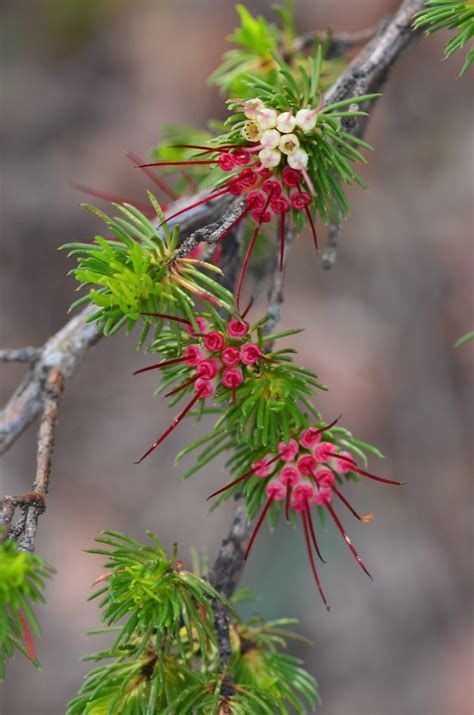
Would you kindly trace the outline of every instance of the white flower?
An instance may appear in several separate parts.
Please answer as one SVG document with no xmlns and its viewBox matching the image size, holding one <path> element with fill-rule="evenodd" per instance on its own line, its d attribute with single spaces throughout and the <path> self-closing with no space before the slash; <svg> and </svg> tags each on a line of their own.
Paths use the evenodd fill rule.
<svg viewBox="0 0 474 715">
<path fill-rule="evenodd" d="M 281 137 L 279 144 L 279 148 L 282 153 L 289 155 L 293 153 L 297 150 L 300 145 L 298 138 L 295 134 L 286 134 Z"/>
<path fill-rule="evenodd" d="M 277 122 L 277 128 L 280 132 L 284 133 L 288 133 L 293 132 L 296 125 L 296 120 L 294 116 L 289 112 L 284 112 L 278 115 Z"/>
<path fill-rule="evenodd" d="M 257 120 L 257 114 L 263 107 L 264 109 L 264 104 L 262 100 L 258 98 L 254 98 L 249 100 L 244 103 L 244 113 L 246 117 L 253 120 Z"/>
<path fill-rule="evenodd" d="M 261 133 L 257 125 L 254 121 L 247 121 L 243 127 L 241 131 L 242 136 L 248 141 L 252 142 L 256 142 L 260 139 Z"/>
<path fill-rule="evenodd" d="M 263 131 L 270 129 L 273 129 L 276 125 L 277 117 L 277 113 L 274 109 L 263 107 L 255 110 L 255 120 L 260 129 Z"/>
<path fill-rule="evenodd" d="M 295 118 L 296 125 L 302 129 L 305 132 L 311 131 L 316 126 L 317 114 L 317 110 L 306 108 L 298 111 Z"/>
<path fill-rule="evenodd" d="M 269 129 L 264 131 L 260 139 L 261 144 L 265 148 L 271 149 L 275 149 L 279 145 L 281 134 L 275 129 Z"/>
<path fill-rule="evenodd" d="M 258 155 L 261 162 L 263 168 L 272 168 L 277 166 L 280 162 L 281 158 L 281 152 L 277 149 L 273 149 L 265 148 L 260 151 Z"/>
<path fill-rule="evenodd" d="M 298 148 L 288 155 L 288 165 L 293 169 L 301 171 L 307 167 L 308 161 L 308 154 L 304 149 Z"/>
</svg>

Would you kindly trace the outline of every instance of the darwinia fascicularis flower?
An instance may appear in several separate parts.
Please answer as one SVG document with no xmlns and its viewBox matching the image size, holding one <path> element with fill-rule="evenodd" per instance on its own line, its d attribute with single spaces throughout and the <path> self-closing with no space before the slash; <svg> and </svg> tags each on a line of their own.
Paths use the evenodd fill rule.
<svg viewBox="0 0 474 715">
<path fill-rule="evenodd" d="M 334 435 L 331 431 L 338 420 L 326 426 L 312 426 L 299 433 L 297 437 L 279 443 L 275 454 L 269 453 L 251 464 L 251 468 L 230 483 L 211 494 L 210 499 L 254 478 L 254 482 L 262 481 L 264 504 L 248 544 L 245 555 L 247 559 L 256 537 L 271 507 L 283 505 L 287 522 L 294 522 L 294 515 L 299 516 L 302 524 L 307 552 L 314 579 L 324 604 L 329 607 L 320 582 L 313 552 L 324 562 L 317 541 L 312 513 L 317 507 L 326 511 L 335 524 L 352 554 L 363 571 L 372 579 L 334 508 L 334 501 L 338 501 L 359 521 L 367 523 L 373 519 L 372 514 L 361 516 L 342 493 L 340 489 L 345 477 L 358 475 L 381 483 L 400 486 L 402 483 L 377 476 L 361 468 L 351 452 L 340 448 Z M 262 494 L 262 486 L 255 485 Z M 250 490 L 248 494 L 248 501 L 252 494 Z"/>
</svg>

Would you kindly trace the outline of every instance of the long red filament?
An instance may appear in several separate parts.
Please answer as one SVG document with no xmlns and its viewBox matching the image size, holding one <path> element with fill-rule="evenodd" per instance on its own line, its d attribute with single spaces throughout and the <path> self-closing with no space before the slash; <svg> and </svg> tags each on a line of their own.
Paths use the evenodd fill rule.
<svg viewBox="0 0 474 715">
<path fill-rule="evenodd" d="M 280 262 L 279 264 L 280 274 L 283 270 L 284 257 L 285 243 L 285 214 L 283 213 L 280 220 Z"/>
<path fill-rule="evenodd" d="M 224 492 L 231 488 L 237 484 L 253 475 L 255 471 L 253 467 L 252 469 L 242 475 L 230 483 L 221 488 L 213 493 L 207 497 L 207 501 L 208 500 L 219 494 Z M 279 454 L 278 456 L 268 461 L 267 464 L 269 465 L 281 458 Z"/>
<path fill-rule="evenodd" d="M 133 200 L 114 194 L 100 190 L 98 190 L 80 183 L 71 182 L 71 186 L 76 189 L 91 196 L 102 199 L 106 201 L 124 204 L 127 203 L 142 211 L 146 215 L 149 217 L 155 215 L 154 209 L 147 203 Z"/>
<path fill-rule="evenodd" d="M 236 292 L 236 299 L 237 307 L 239 310 L 240 302 L 240 295 L 245 274 L 259 231 L 260 231 L 261 223 L 258 223 L 254 230 L 254 232 L 248 246 L 242 267 L 239 276 Z"/>
<path fill-rule="evenodd" d="M 267 513 L 273 501 L 274 497 L 270 496 L 265 505 L 254 529 L 245 553 L 244 557 L 244 561 L 246 561 L 248 557 L 251 550 L 252 546 L 259 531 Z"/>
<path fill-rule="evenodd" d="M 18 609 L 17 613 L 21 624 L 25 646 L 27 651 L 28 656 L 31 661 L 36 661 L 37 656 L 31 632 L 27 621 L 21 609 Z"/>
<path fill-rule="evenodd" d="M 192 327 L 193 327 L 191 321 L 187 319 L 182 318 L 168 314 L 148 312 L 144 312 L 140 315 L 154 317 L 170 320 Z"/>
<path fill-rule="evenodd" d="M 136 370 L 133 374 L 134 375 L 140 374 L 148 371 L 165 367 L 171 365 L 179 363 L 185 361 L 187 358 L 185 356 L 172 359 Z"/>
<path fill-rule="evenodd" d="M 179 199 L 179 195 L 170 188 L 167 183 L 160 178 L 155 175 L 150 169 L 143 165 L 141 158 L 131 152 L 127 152 L 127 156 L 134 164 L 139 166 L 145 175 L 152 180 L 152 182 L 173 200 Z"/>
<path fill-rule="evenodd" d="M 352 471 L 371 479 L 379 482 L 394 485 L 401 486 L 407 483 L 390 480 L 383 478 L 379 477 L 359 468 L 355 463 L 353 459 L 340 454 L 335 454 L 334 456 L 345 461 L 350 463 L 352 466 Z"/>
<path fill-rule="evenodd" d="M 333 492 L 334 492 L 346 507 L 358 520 L 362 521 L 362 518 L 343 495 L 337 488 L 333 483 L 332 488 Z"/>
<path fill-rule="evenodd" d="M 317 554 L 320 560 L 324 563 L 327 563 L 322 556 L 318 545 L 312 520 L 310 507 L 308 502 L 306 499 L 307 511 L 306 510 L 307 517 L 307 521 L 312 541 Z"/>
<path fill-rule="evenodd" d="M 288 485 L 285 500 L 285 518 L 287 523 L 290 523 L 289 512 L 291 500 L 292 487 Z"/>
<path fill-rule="evenodd" d="M 198 379 L 198 375 L 196 375 L 181 385 L 171 391 L 165 395 L 166 398 L 170 397 L 177 393 L 181 391 L 193 383 Z"/>
<path fill-rule="evenodd" d="M 328 611 L 330 610 L 329 606 L 323 591 L 321 585 L 314 560 L 313 553 L 312 553 L 310 537 L 308 532 L 307 515 L 305 511 L 300 512 L 303 525 L 304 534 L 306 546 L 310 564 L 317 587 L 321 597 Z"/>
<path fill-rule="evenodd" d="M 343 537 L 348 547 L 356 560 L 362 569 L 369 577 L 373 582 L 373 578 L 372 576 L 363 563 L 361 559 L 347 534 L 344 529 L 343 525 L 337 516 L 331 504 L 325 504 L 338 529 Z"/>
<path fill-rule="evenodd" d="M 254 297 L 252 296 L 249 301 L 248 305 L 247 306 L 241 315 L 241 318 L 244 320 L 246 317 L 252 306 L 254 301 Z"/>
<path fill-rule="evenodd" d="M 305 210 L 309 224 L 310 224 L 311 229 L 316 250 L 318 250 L 319 249 L 317 236 L 316 230 L 311 213 L 307 206 L 304 206 Z"/>
<path fill-rule="evenodd" d="M 192 399 L 182 412 L 178 415 L 170 426 L 163 434 L 145 453 L 135 464 L 139 464 L 140 463 L 155 450 L 178 425 L 195 404 L 199 400 L 201 396 L 201 390 L 194 395 Z"/>
<path fill-rule="evenodd" d="M 340 419 L 341 419 L 342 415 L 339 415 L 337 418 L 327 425 L 317 430 L 318 433 L 321 433 L 330 429 L 337 424 Z"/>
<path fill-rule="evenodd" d="M 190 160 L 186 161 L 178 161 L 158 162 L 148 163 L 139 165 L 136 167 L 142 169 L 145 168 L 153 167 L 174 166 L 183 166 L 204 165 L 217 164 L 218 160 Z"/>
<path fill-rule="evenodd" d="M 165 223 L 190 210 L 206 203 L 227 193 L 228 193 L 229 189 L 227 187 L 226 189 L 207 197 L 193 204 L 189 205 L 182 209 L 167 217 L 160 225 L 161 226 Z"/>
<path fill-rule="evenodd" d="M 171 148 L 186 148 L 200 150 L 207 153 L 216 152 L 225 152 L 229 149 L 237 148 L 244 149 L 246 145 L 223 145 L 219 147 L 212 147 L 200 145 L 172 145 Z"/>
</svg>

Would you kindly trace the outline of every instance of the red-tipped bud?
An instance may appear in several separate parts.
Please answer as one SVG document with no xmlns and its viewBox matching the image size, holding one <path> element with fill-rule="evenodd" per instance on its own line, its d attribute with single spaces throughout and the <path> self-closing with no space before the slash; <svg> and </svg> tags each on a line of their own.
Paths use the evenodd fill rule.
<svg viewBox="0 0 474 715">
<path fill-rule="evenodd" d="M 272 216 L 270 211 L 262 211 L 261 209 L 257 209 L 253 211 L 252 212 L 252 216 L 256 222 L 261 223 L 267 223 L 271 221 L 272 220 Z"/>
<path fill-rule="evenodd" d="M 237 319 L 232 319 L 227 325 L 227 332 L 230 337 L 236 338 L 240 338 L 245 337 L 248 333 L 250 328 L 249 324 L 245 321 L 241 321 Z"/>
<path fill-rule="evenodd" d="M 314 475 L 319 486 L 322 487 L 328 488 L 332 487 L 335 481 L 335 476 L 333 472 L 329 469 L 320 469 Z"/>
<path fill-rule="evenodd" d="M 227 367 L 233 367 L 240 362 L 240 353 L 238 349 L 234 346 L 231 346 L 224 348 L 221 354 L 221 359 L 223 364 Z"/>
<path fill-rule="evenodd" d="M 302 475 L 307 476 L 311 476 L 317 465 L 316 459 L 310 455 L 304 455 L 298 460 L 297 465 L 299 471 Z"/>
<path fill-rule="evenodd" d="M 305 192 L 293 192 L 290 196 L 292 207 L 297 210 L 301 210 L 306 208 L 311 202 L 311 197 L 309 193 Z"/>
<path fill-rule="evenodd" d="M 298 186 L 300 182 L 300 176 L 299 172 L 289 167 L 285 167 L 282 172 L 281 177 L 282 182 L 286 187 L 291 188 Z"/>
<path fill-rule="evenodd" d="M 291 466 L 285 466 L 281 471 L 279 475 L 279 479 L 281 483 L 289 487 L 293 486 L 299 482 L 300 476 L 297 469 Z"/>
<path fill-rule="evenodd" d="M 277 180 L 268 179 L 263 183 L 262 188 L 263 192 L 274 197 L 278 196 L 282 193 L 282 189 L 280 184 Z"/>
<path fill-rule="evenodd" d="M 315 458 L 319 462 L 327 462 L 334 454 L 336 450 L 334 444 L 327 442 L 321 442 L 316 449 L 314 453 Z"/>
<path fill-rule="evenodd" d="M 207 349 L 212 352 L 216 352 L 222 350 L 225 344 L 224 336 L 216 331 L 212 331 L 205 336 L 204 340 L 204 344 Z"/>
<path fill-rule="evenodd" d="M 321 506 L 328 505 L 332 500 L 332 491 L 328 488 L 322 488 L 321 490 L 315 493 L 314 498 L 314 504 Z"/>
<path fill-rule="evenodd" d="M 188 366 L 193 366 L 197 365 L 202 358 L 202 351 L 198 345 L 190 345 L 184 350 L 184 355 L 186 359 L 185 361 Z"/>
<path fill-rule="evenodd" d="M 219 365 L 216 360 L 212 359 L 206 359 L 208 360 L 203 360 L 197 365 L 196 374 L 201 378 L 205 380 L 210 380 L 216 376 L 219 370 Z"/>
<path fill-rule="evenodd" d="M 246 200 L 247 205 L 252 207 L 254 209 L 263 209 L 266 203 L 266 199 L 264 195 L 260 191 L 254 190 L 247 195 Z"/>
<path fill-rule="evenodd" d="M 219 166 L 223 171 L 228 172 L 233 170 L 236 165 L 235 157 L 231 154 L 226 152 L 227 153 L 222 153 L 219 157 L 218 162 Z"/>
<path fill-rule="evenodd" d="M 267 496 L 273 500 L 280 501 L 284 499 L 286 495 L 286 489 L 284 485 L 280 482 L 275 480 L 271 480 L 267 485 L 265 490 Z"/>
<path fill-rule="evenodd" d="M 302 432 L 300 439 L 300 444 L 307 449 L 310 449 L 320 442 L 321 438 L 321 431 L 314 427 L 310 427 Z"/>
<path fill-rule="evenodd" d="M 251 365 L 255 364 L 259 360 L 262 355 L 262 351 L 260 349 L 256 344 L 252 343 L 248 343 L 241 348 L 241 358 L 243 363 L 247 365 Z"/>
<path fill-rule="evenodd" d="M 207 326 L 206 322 L 203 318 L 199 317 L 198 316 L 195 320 L 200 332 L 204 332 L 205 331 Z M 196 332 L 193 325 L 191 324 L 186 327 L 186 331 L 189 335 L 193 336 L 196 335 Z"/>
<path fill-rule="evenodd" d="M 213 385 L 209 381 L 202 378 L 199 378 L 194 385 L 195 390 L 201 398 L 206 398 L 211 397 L 214 393 L 214 389 Z"/>
<path fill-rule="evenodd" d="M 282 460 L 288 462 L 293 461 L 294 457 L 298 454 L 299 448 L 298 444 L 294 439 L 290 439 L 289 443 L 280 442 L 278 446 L 279 453 Z"/>
<path fill-rule="evenodd" d="M 241 385 L 243 381 L 243 375 L 240 369 L 234 368 L 226 368 L 222 374 L 222 382 L 224 385 L 226 387 L 233 390 Z"/>
<path fill-rule="evenodd" d="M 280 215 L 286 213 L 290 209 L 290 205 L 287 199 L 283 196 L 279 196 L 272 200 L 270 204 L 272 211 L 276 214 Z"/>
<path fill-rule="evenodd" d="M 244 165 L 248 164 L 251 160 L 252 156 L 249 151 L 243 150 L 238 150 L 236 151 L 235 151 L 233 155 L 232 155 L 237 165 Z"/>
<path fill-rule="evenodd" d="M 239 173 L 239 179 L 242 184 L 247 187 L 253 186 L 256 182 L 258 178 L 257 173 L 250 168 L 246 168 Z"/>
</svg>

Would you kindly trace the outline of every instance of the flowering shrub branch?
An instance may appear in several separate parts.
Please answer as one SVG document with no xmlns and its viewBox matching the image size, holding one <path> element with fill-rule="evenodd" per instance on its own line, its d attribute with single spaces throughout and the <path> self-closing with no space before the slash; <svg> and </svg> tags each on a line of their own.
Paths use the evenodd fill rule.
<svg viewBox="0 0 474 715">
<path fill-rule="evenodd" d="M 59 384 L 72 375 L 86 351 L 104 334 L 141 327 L 137 343 L 159 359 L 135 372 L 155 371 L 162 377 L 159 389 L 173 406 L 187 399 L 165 433 L 159 436 L 138 461 L 150 456 L 182 421 L 215 414 L 212 431 L 179 454 L 179 461 L 195 449 L 203 448 L 185 476 L 193 474 L 225 451 L 233 480 L 215 489 L 216 504 L 232 496 L 239 500 L 233 524 L 206 579 L 199 568 L 187 571 L 175 552 L 168 556 L 154 534 L 151 547 L 116 532 L 106 532 L 98 541 L 108 548 L 95 551 L 107 556 L 106 573 L 96 581 L 105 625 L 115 637 L 112 647 L 91 657 L 100 664 L 87 677 L 81 692 L 69 705 L 68 713 L 237 713 L 304 712 L 318 702 L 314 680 L 296 660 L 279 652 L 287 635 L 278 629 L 289 622 L 242 624 L 231 603 L 242 568 L 265 518 L 273 527 L 282 512 L 289 523 L 300 524 L 311 570 L 323 601 L 328 604 L 315 562 L 322 558 L 316 534 L 326 515 L 335 525 L 360 567 L 368 572 L 334 508 L 335 503 L 365 523 L 372 515 L 361 516 L 343 493 L 344 482 L 361 478 L 399 485 L 367 470 L 366 456 L 378 450 L 355 439 L 337 420 L 325 421 L 314 402 L 322 385 L 315 373 L 296 363 L 291 349 L 279 349 L 278 340 L 298 332 L 274 333 L 282 299 L 283 270 L 292 236 L 307 224 L 318 248 L 317 220 L 336 230 L 349 207 L 341 184 L 362 183 L 352 164 L 364 160 L 358 148 L 371 148 L 361 139 L 369 112 L 392 64 L 413 39 L 410 26 L 422 0 L 405 0 L 392 20 L 377 31 L 366 48 L 350 65 L 340 57 L 331 64 L 330 43 L 317 43 L 315 53 L 305 54 L 309 44 L 295 36 L 289 4 L 281 12 L 282 28 L 276 31 L 240 7 L 242 28 L 234 37 L 244 50 L 213 76 L 229 99 L 230 118 L 224 127 L 199 136 L 188 133 L 171 147 L 157 149 L 153 163 L 131 157 L 170 201 L 192 188 L 193 195 L 164 206 L 150 193 L 148 203 L 116 201 L 117 197 L 86 189 L 90 193 L 116 203 L 117 219 L 89 206 L 105 223 L 111 235 L 66 246 L 78 262 L 72 273 L 87 292 L 74 305 L 83 311 L 41 349 L 0 353 L 2 360 L 22 359 L 31 363 L 31 371 L 0 416 L 0 450 L 6 450 L 40 412 L 54 435 L 56 401 L 48 406 L 48 382 L 54 374 Z M 32 502 L 27 495 L 3 498 L 1 513 L 7 550 L 15 539 L 27 552 L 33 551 L 38 517 L 45 505 L 53 440 L 40 428 L 38 472 L 48 477 L 35 480 Z M 272 268 L 267 317 L 252 323 L 241 299 L 246 271 L 263 244 L 264 227 L 276 223 L 277 259 L 266 261 Z M 17 610 L 16 619 L 0 632 L 4 659 L 12 656 L 12 644 L 31 656 L 31 639 Z M 249 53 L 259 60 L 253 76 L 247 76 Z M 166 179 L 154 175 L 152 167 L 163 167 Z M 24 510 L 17 524 L 12 523 L 15 508 Z M 40 590 L 26 595 L 39 602 Z M 176 180 L 168 180 L 177 167 L 181 172 Z M 249 520 L 259 514 L 253 532 Z M 10 591 L 7 602 L 16 603 Z"/>
</svg>

